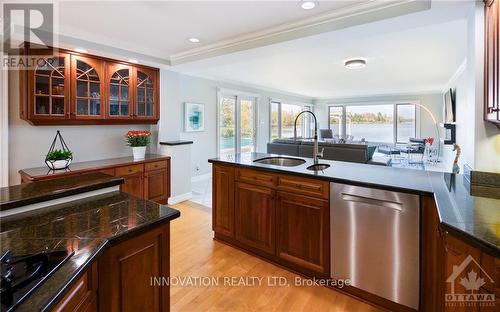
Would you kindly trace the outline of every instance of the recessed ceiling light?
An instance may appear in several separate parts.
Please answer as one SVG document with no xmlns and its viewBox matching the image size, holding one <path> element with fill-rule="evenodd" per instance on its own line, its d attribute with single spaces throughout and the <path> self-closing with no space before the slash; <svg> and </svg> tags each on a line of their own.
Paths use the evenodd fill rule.
<svg viewBox="0 0 500 312">
<path fill-rule="evenodd" d="M 193 37 L 192 38 L 188 38 L 188 42 L 189 41 L 192 43 L 199 43 L 200 41 L 200 39 Z"/>
<path fill-rule="evenodd" d="M 308 0 L 304 0 L 302 1 L 301 2 L 301 8 L 305 10 L 310 10 L 316 7 L 316 3 L 317 2 Z"/>
<path fill-rule="evenodd" d="M 139 61 L 135 59 L 129 59 L 128 61 L 132 63 L 138 63 Z"/>
<path fill-rule="evenodd" d="M 350 69 L 357 69 L 362 68 L 366 66 L 366 59 L 358 58 L 354 59 L 350 59 L 345 61 L 344 63 L 345 67 L 349 68 Z"/>
<path fill-rule="evenodd" d="M 77 48 L 73 50 L 80 53 L 88 53 L 88 51 L 82 48 Z"/>
</svg>

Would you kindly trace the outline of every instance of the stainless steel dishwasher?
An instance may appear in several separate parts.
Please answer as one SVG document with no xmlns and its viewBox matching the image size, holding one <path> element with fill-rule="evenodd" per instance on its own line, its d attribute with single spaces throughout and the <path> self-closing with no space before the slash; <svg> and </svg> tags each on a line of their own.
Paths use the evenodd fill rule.
<svg viewBox="0 0 500 312">
<path fill-rule="evenodd" d="M 333 278 L 342 279 L 350 279 L 353 286 L 397 303 L 413 308 L 418 310 L 419 296 L 419 197 L 415 195 L 335 183 L 331 183 L 330 219 L 331 229 L 331 274 Z"/>
</svg>

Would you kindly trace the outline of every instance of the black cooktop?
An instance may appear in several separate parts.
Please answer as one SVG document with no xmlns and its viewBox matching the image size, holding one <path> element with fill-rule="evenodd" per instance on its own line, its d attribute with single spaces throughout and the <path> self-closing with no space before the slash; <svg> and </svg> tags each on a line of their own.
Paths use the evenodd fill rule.
<svg viewBox="0 0 500 312">
<path fill-rule="evenodd" d="M 17 256 L 13 255 L 11 251 L 7 250 L 0 256 L 1 274 L 0 286 L 1 302 L 1 311 L 13 311 L 23 300 L 29 296 L 32 291 L 40 285 L 67 260 L 75 253 L 73 252 L 69 253 L 65 250 L 55 251 L 43 251 L 39 253 L 31 255 Z"/>
</svg>

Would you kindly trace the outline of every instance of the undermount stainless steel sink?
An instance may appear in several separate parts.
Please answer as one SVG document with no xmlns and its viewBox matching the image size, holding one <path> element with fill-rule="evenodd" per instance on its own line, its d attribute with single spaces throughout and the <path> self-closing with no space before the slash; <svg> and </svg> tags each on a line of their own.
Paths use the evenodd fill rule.
<svg viewBox="0 0 500 312">
<path fill-rule="evenodd" d="M 274 165 L 279 166 L 292 167 L 300 165 L 306 162 L 305 160 L 296 158 L 284 157 L 267 157 L 255 160 L 254 161 L 254 162 L 262 164 Z"/>
<path fill-rule="evenodd" d="M 308 170 L 321 171 L 326 169 L 330 167 L 330 165 L 328 164 L 314 164 L 312 165 L 307 167 Z"/>
</svg>

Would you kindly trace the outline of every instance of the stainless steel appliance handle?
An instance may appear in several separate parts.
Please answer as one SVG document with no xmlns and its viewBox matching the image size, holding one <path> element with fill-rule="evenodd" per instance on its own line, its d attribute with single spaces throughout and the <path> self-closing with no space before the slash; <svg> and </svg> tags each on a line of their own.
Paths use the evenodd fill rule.
<svg viewBox="0 0 500 312">
<path fill-rule="evenodd" d="M 341 196 L 342 200 L 356 202 L 364 203 L 374 205 L 380 206 L 396 210 L 400 212 L 402 211 L 402 203 L 394 202 L 386 200 L 376 199 L 371 198 L 357 195 L 349 194 L 345 193 L 341 193 Z"/>
</svg>

